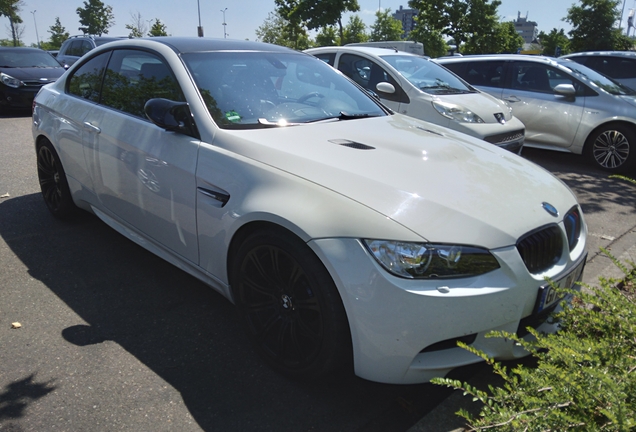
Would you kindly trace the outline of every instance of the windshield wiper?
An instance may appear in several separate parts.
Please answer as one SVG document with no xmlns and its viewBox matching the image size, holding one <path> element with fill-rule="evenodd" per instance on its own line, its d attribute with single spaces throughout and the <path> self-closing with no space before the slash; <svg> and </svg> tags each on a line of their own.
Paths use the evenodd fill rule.
<svg viewBox="0 0 636 432">
<path fill-rule="evenodd" d="M 361 113 L 354 114 L 350 114 L 344 111 L 342 111 L 336 116 L 329 117 L 318 119 L 311 122 L 331 121 L 336 120 L 350 120 L 364 118 L 375 117 L 379 116 L 377 114 Z"/>
</svg>

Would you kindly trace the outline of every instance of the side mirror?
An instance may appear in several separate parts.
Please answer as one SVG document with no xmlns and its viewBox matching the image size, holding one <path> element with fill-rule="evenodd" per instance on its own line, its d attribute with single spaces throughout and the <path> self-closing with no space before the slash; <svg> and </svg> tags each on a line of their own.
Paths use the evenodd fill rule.
<svg viewBox="0 0 636 432">
<path fill-rule="evenodd" d="M 573 85 L 571 84 L 558 84 L 554 89 L 554 93 L 564 96 L 569 97 L 573 97 L 576 95 L 576 91 Z"/>
<path fill-rule="evenodd" d="M 197 136 L 196 130 L 188 104 L 185 102 L 179 102 L 161 98 L 155 98 L 147 101 L 144 107 L 144 111 L 149 120 L 159 127 L 171 131 L 180 132 L 195 137 Z"/>
<path fill-rule="evenodd" d="M 383 93 L 393 94 L 396 90 L 394 86 L 391 84 L 387 82 L 381 82 L 376 85 L 376 90 Z"/>
</svg>

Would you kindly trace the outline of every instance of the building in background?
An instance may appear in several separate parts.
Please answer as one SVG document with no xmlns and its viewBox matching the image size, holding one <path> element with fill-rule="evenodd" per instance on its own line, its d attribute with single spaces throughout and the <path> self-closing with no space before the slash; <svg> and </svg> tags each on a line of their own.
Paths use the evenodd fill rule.
<svg viewBox="0 0 636 432">
<path fill-rule="evenodd" d="M 414 17 L 417 15 L 418 11 L 415 9 L 404 9 L 401 5 L 398 10 L 392 15 L 393 18 L 398 20 L 402 22 L 403 34 L 403 39 L 408 39 L 409 33 L 414 29 L 415 23 Z"/>
<path fill-rule="evenodd" d="M 537 23 L 533 21 L 528 21 L 528 15 L 522 18 L 519 11 L 517 20 L 513 20 L 514 25 L 517 32 L 521 35 L 524 40 L 525 44 L 534 44 L 538 43 L 537 39 L 538 35 L 538 30 Z"/>
</svg>

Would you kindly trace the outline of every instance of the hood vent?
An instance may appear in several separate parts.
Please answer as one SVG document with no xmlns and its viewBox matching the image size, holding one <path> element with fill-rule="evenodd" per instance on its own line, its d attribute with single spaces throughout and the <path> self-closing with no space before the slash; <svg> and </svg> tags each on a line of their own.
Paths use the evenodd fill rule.
<svg viewBox="0 0 636 432">
<path fill-rule="evenodd" d="M 329 142 L 339 145 L 356 149 L 361 150 L 372 150 L 376 148 L 368 145 L 353 141 L 345 139 L 332 139 L 334 140 L 329 140 Z"/>
</svg>

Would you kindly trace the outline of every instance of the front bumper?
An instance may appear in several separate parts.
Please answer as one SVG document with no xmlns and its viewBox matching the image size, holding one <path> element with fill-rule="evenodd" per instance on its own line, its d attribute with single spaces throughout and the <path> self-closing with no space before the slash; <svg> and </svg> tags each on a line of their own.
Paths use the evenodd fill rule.
<svg viewBox="0 0 636 432">
<path fill-rule="evenodd" d="M 353 345 L 355 373 L 360 377 L 379 382 L 399 384 L 427 383 L 431 378 L 443 376 L 454 368 L 479 362 L 480 358 L 448 342 L 460 338 L 468 338 L 470 345 L 497 359 L 511 359 L 523 357 L 530 353 L 507 339 L 484 337 L 491 331 L 498 330 L 516 333 L 523 319 L 533 315 L 540 285 L 545 285 L 544 276 L 558 280 L 576 269 L 582 271 L 586 255 L 584 251 L 585 240 L 555 266 L 549 274 L 537 277 L 529 274 L 515 246 L 492 251 L 502 265 L 500 269 L 478 277 L 450 280 L 409 280 L 392 276 L 379 266 L 360 242 L 354 239 L 320 239 L 309 243 L 328 268 L 340 292 L 349 320 Z M 546 321 L 537 327 L 538 331 L 553 332 L 557 326 Z"/>
<path fill-rule="evenodd" d="M 0 108 L 30 109 L 32 107 L 33 101 L 41 86 L 27 86 L 16 88 L 9 87 L 0 83 Z"/>
</svg>

